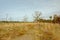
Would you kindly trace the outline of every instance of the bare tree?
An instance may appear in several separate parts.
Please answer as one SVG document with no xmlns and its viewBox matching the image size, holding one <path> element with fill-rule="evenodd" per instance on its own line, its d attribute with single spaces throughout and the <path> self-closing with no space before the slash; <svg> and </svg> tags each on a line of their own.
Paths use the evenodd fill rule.
<svg viewBox="0 0 60 40">
<path fill-rule="evenodd" d="M 55 15 L 54 13 L 53 22 L 56 23 L 57 17 L 56 13 Z"/>
<path fill-rule="evenodd" d="M 41 12 L 37 11 L 36 10 L 34 16 L 33 14 L 34 22 L 35 22 L 39 21 L 41 14 Z"/>
<path fill-rule="evenodd" d="M 11 16 L 9 19 L 9 21 L 12 21 L 13 20 Z"/>
<path fill-rule="evenodd" d="M 6 21 L 8 21 L 8 14 L 6 14 Z"/>
<path fill-rule="evenodd" d="M 23 22 L 27 22 L 28 20 L 27 16 L 25 15 L 23 18 Z"/>
</svg>

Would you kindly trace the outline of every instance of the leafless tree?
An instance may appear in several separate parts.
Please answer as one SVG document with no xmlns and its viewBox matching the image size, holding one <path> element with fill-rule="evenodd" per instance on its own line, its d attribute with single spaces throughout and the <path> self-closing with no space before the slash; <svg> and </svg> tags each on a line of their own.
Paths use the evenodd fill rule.
<svg viewBox="0 0 60 40">
<path fill-rule="evenodd" d="M 23 18 L 23 22 L 27 22 L 28 20 L 27 16 L 25 15 Z"/>
<path fill-rule="evenodd" d="M 36 11 L 35 12 L 33 16 L 34 20 L 34 22 L 36 22 L 40 19 L 41 13 L 42 12 Z"/>
<path fill-rule="evenodd" d="M 8 14 L 6 14 L 6 21 L 8 21 Z"/>
</svg>

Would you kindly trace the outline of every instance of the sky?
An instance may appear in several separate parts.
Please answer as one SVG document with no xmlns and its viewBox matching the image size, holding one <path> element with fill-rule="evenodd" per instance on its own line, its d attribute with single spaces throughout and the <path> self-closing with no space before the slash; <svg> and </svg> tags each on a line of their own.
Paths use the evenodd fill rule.
<svg viewBox="0 0 60 40">
<path fill-rule="evenodd" d="M 42 13 L 41 17 L 42 15 L 42 18 L 48 19 L 49 17 L 50 16 L 54 14 L 54 13 L 59 14 L 60 12 L 60 0 L 0 0 L 0 20 L 6 20 L 7 17 L 9 21 L 10 20 L 19 21 L 24 20 L 22 19 L 26 16 L 28 19 L 28 21 L 32 21 L 33 20 L 33 16 L 31 16 L 35 14 L 33 13 L 36 11 L 38 11 Z"/>
</svg>

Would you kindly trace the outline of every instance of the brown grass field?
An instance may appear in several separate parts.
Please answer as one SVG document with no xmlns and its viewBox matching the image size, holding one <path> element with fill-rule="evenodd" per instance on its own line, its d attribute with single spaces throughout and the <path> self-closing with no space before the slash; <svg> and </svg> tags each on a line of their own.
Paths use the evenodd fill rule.
<svg viewBox="0 0 60 40">
<path fill-rule="evenodd" d="M 54 23 L 56 24 L 50 23 L 0 23 L 0 40 L 60 40 L 60 24 Z"/>
</svg>

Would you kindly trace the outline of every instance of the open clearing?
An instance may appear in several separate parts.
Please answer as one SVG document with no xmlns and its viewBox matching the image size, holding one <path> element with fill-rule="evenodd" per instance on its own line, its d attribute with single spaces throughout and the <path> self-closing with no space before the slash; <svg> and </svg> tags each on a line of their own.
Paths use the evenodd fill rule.
<svg viewBox="0 0 60 40">
<path fill-rule="evenodd" d="M 0 23 L 0 40 L 60 40 L 60 25 L 56 23 L 57 24 L 49 23 Z"/>
</svg>

